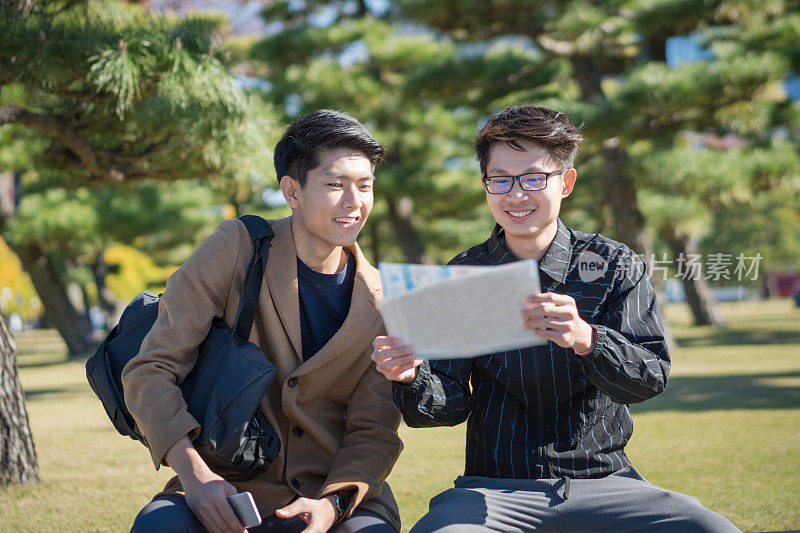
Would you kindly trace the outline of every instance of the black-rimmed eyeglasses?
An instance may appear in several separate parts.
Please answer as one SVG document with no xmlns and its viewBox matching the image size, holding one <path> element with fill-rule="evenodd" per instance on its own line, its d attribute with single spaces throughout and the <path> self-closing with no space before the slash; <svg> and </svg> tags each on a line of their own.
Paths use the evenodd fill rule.
<svg viewBox="0 0 800 533">
<path fill-rule="evenodd" d="M 511 191 L 516 180 L 519 183 L 521 188 L 526 191 L 536 191 L 545 189 L 547 185 L 547 179 L 553 175 L 563 174 L 567 169 L 543 173 L 545 172 L 528 173 L 516 176 L 482 176 L 482 180 L 486 191 L 490 194 L 504 194 Z"/>
</svg>

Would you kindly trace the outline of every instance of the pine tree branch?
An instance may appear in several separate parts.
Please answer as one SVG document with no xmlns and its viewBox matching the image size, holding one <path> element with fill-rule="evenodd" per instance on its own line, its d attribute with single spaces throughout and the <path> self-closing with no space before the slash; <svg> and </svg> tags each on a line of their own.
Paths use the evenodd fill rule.
<svg viewBox="0 0 800 533">
<path fill-rule="evenodd" d="M 151 169 L 145 170 L 137 170 L 126 173 L 125 182 L 132 182 L 145 180 L 166 181 L 174 181 L 185 177 L 185 173 L 181 172 L 155 171 Z M 209 177 L 218 171 L 215 169 L 206 168 L 192 173 L 192 179 L 203 179 Z"/>
<path fill-rule="evenodd" d="M 34 113 L 14 105 L 0 106 L 0 125 L 11 123 L 20 124 L 55 136 L 80 159 L 90 173 L 102 178 L 118 180 L 118 177 L 113 169 L 104 169 L 99 166 L 96 152 L 93 147 L 80 136 L 77 131 L 68 124 L 52 116 Z"/>
<path fill-rule="evenodd" d="M 54 14 L 59 14 L 67 11 L 75 7 L 86 3 L 86 0 L 66 0 Z"/>
<path fill-rule="evenodd" d="M 80 119 L 70 119 L 73 126 L 80 129 L 87 128 L 96 128 L 102 124 L 109 124 L 117 120 L 117 117 L 113 115 L 107 114 L 94 113 Z M 67 117 L 72 114 L 71 112 L 66 115 Z"/>
<path fill-rule="evenodd" d="M 57 157 L 67 164 L 79 165 L 100 181 L 117 181 L 141 179 L 157 174 L 162 169 L 158 169 L 151 173 L 149 169 L 138 169 L 137 164 L 167 149 L 170 143 L 165 142 L 152 144 L 138 154 L 132 155 L 121 154 L 97 149 L 80 136 L 77 130 L 55 116 L 34 113 L 16 106 L 0 106 L 0 124 L 19 124 L 56 136 L 77 159 L 73 159 L 67 154 L 60 154 L 54 151 L 49 152 L 51 156 Z"/>
<path fill-rule="evenodd" d="M 51 90 L 44 93 L 86 103 L 103 104 L 107 104 L 116 100 L 119 96 L 109 93 L 103 93 L 80 91 L 67 91 L 69 90 L 59 91 Z M 146 87 L 139 92 L 136 97 L 136 101 L 155 95 L 157 91 L 156 83 L 149 83 Z"/>
<path fill-rule="evenodd" d="M 12 9 L 16 9 L 20 17 L 26 17 L 30 14 L 34 7 L 34 0 L 18 0 L 11 5 Z"/>
<path fill-rule="evenodd" d="M 116 96 L 106 93 L 94 93 L 70 91 L 66 91 L 58 92 L 54 91 L 49 93 L 52 94 L 57 95 L 65 98 L 75 100 L 86 103 L 105 104 L 112 100 Z"/>
<path fill-rule="evenodd" d="M 145 169 L 138 165 L 139 161 L 131 161 L 123 162 L 115 167 L 121 177 L 117 181 L 124 181 L 128 183 L 146 180 L 165 181 L 171 181 L 186 178 L 186 170 L 181 168 L 182 160 L 177 161 L 156 166 L 148 165 Z M 71 153 L 62 152 L 51 149 L 46 152 L 47 156 L 57 160 L 62 164 L 62 168 L 69 171 L 81 171 L 86 170 L 81 161 L 73 157 Z M 192 170 L 191 177 L 195 179 L 203 179 L 216 173 L 219 169 L 207 168 Z M 98 185 L 104 183 L 107 179 L 101 178 L 93 181 L 90 185 Z M 104 155 L 116 157 L 125 157 L 105 152 Z M 153 152 L 162 151 L 160 147 Z"/>
<path fill-rule="evenodd" d="M 140 162 L 157 155 L 165 153 L 169 149 L 175 147 L 176 143 L 172 142 L 161 142 L 159 143 L 154 143 L 150 145 L 142 151 L 137 154 L 128 155 L 104 151 L 98 151 L 98 156 L 114 161 L 120 164 L 127 164 Z"/>
<path fill-rule="evenodd" d="M 559 41 L 550 37 L 547 35 L 540 35 L 536 40 L 537 44 L 543 49 L 552 54 L 559 56 L 572 56 L 575 52 L 576 48 L 574 43 L 563 41 Z"/>
</svg>

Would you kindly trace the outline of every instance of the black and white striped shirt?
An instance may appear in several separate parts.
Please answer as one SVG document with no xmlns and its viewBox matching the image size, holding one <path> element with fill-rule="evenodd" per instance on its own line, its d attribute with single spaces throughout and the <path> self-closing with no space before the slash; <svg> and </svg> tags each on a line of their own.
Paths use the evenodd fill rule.
<svg viewBox="0 0 800 533">
<path fill-rule="evenodd" d="M 539 264 L 542 289 L 574 296 L 581 317 L 597 330 L 596 348 L 584 358 L 554 343 L 471 358 L 423 362 L 413 384 L 394 383 L 394 398 L 409 427 L 450 426 L 468 420 L 465 466 L 465 475 L 512 478 L 592 478 L 605 476 L 630 464 L 624 450 L 633 430 L 628 404 L 640 402 L 658 394 L 665 388 L 670 364 L 654 290 L 647 279 L 644 262 L 626 246 L 599 235 L 570 230 L 559 221 L 557 235 Z M 496 265 L 517 260 L 506 247 L 503 230 L 497 225 L 488 240 L 456 256 L 449 264 Z"/>
</svg>

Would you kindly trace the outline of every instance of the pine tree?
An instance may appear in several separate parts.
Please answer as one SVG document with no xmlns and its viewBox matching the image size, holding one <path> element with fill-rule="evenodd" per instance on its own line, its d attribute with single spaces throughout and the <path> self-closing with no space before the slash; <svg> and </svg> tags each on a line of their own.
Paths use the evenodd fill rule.
<svg viewBox="0 0 800 533">
<path fill-rule="evenodd" d="M 226 55 L 220 36 L 221 18 L 202 15 L 181 18 L 150 13 L 141 7 L 112 0 L 22 0 L 0 4 L 0 137 L 10 141 L 2 144 L 1 168 L 22 175 L 21 194 L 57 188 L 96 187 L 112 183 L 134 183 L 146 180 L 241 178 L 261 166 L 259 152 L 263 132 L 252 126 L 264 123 L 263 108 L 250 109 L 250 101 L 225 65 Z M 85 319 L 81 321 L 65 294 L 57 266 L 33 241 L 15 249 L 35 284 L 47 314 L 67 342 L 71 354 L 87 353 L 93 347 Z M 21 393 L 16 376 L 15 353 L 3 345 L 2 389 Z M 21 475 L 14 467 L 18 458 L 3 456 L 0 470 L 15 482 L 34 478 L 35 463 L 28 459 Z M 0 434 L 6 435 L 5 422 L 27 420 L 22 403 L 0 405 Z M 13 436 L 32 446 L 28 430 Z M 0 231 L 8 228 L 10 213 L 4 211 Z M 20 150 L 18 138 L 28 139 Z"/>
<path fill-rule="evenodd" d="M 753 147 L 762 147 L 775 125 L 789 126 L 796 143 L 797 126 L 786 122 L 797 109 L 787 98 L 775 97 L 774 90 L 791 71 L 797 72 L 797 1 L 756 2 L 741 0 L 702 2 L 676 0 L 536 2 L 498 0 L 482 2 L 400 0 L 401 15 L 438 31 L 475 51 L 422 67 L 411 89 L 435 100 L 448 99 L 455 107 L 465 102 L 487 112 L 515 101 L 536 101 L 562 108 L 586 124 L 587 142 L 579 166 L 595 198 L 593 208 L 580 195 L 575 199 L 593 213 L 601 231 L 610 222 L 610 234 L 650 258 L 654 251 L 647 211 L 641 196 L 675 193 L 668 171 L 658 172 L 654 180 L 641 171 L 643 162 L 664 151 L 682 147 L 681 131 L 711 131 L 719 135 L 730 133 L 749 137 Z M 672 68 L 665 63 L 668 38 L 690 34 L 712 51 L 708 59 Z M 686 280 L 697 324 L 715 321 L 708 291 Z M 692 239 L 683 231 L 693 224 L 670 225 L 663 217 L 659 222 L 662 235 L 676 251 Z M 704 178 L 724 184 L 724 176 L 711 172 Z M 681 189 L 682 194 L 691 194 L 692 187 Z M 701 203 L 710 199 L 692 195 Z M 521 58 L 516 65 L 509 58 Z"/>
<path fill-rule="evenodd" d="M 205 16 L 178 18 L 152 14 L 139 7 L 108 1 L 98 2 L 33 2 L 22 9 L 4 2 L 0 12 L 0 29 L 5 37 L 0 45 L 0 125 L 33 141 L 25 152 L 24 168 L 13 168 L 25 173 L 21 191 L 109 183 L 132 183 L 143 180 L 204 179 L 239 176 L 257 166 L 261 133 L 248 125 L 261 119 L 260 112 L 248 112 L 251 103 L 227 68 L 219 34 L 222 19 Z M 92 346 L 88 324 L 73 310 L 59 285 L 59 269 L 44 255 L 41 243 L 30 242 L 15 249 L 34 279 L 48 315 L 64 337 L 72 354 L 86 353 Z"/>
<path fill-rule="evenodd" d="M 433 183 L 419 189 L 419 196 L 404 182 L 389 183 L 387 206 L 392 207 L 391 195 L 404 195 L 408 225 L 394 224 L 395 238 L 422 233 L 422 249 L 436 249 L 432 219 L 447 227 L 463 227 L 463 221 L 480 211 L 480 188 L 462 187 L 461 216 L 445 209 L 428 210 L 427 203 L 448 198 L 449 190 L 437 188 L 449 179 L 437 179 L 450 171 L 452 181 L 469 184 L 469 151 L 465 142 L 446 154 L 434 150 L 406 153 L 403 140 L 422 130 L 431 143 L 446 144 L 448 135 L 467 139 L 475 130 L 467 124 L 516 102 L 534 102 L 562 109 L 584 125 L 588 142 L 579 161 L 581 185 L 565 207 L 564 216 L 588 230 L 606 231 L 648 258 L 655 258 L 656 246 L 684 254 L 705 235 L 716 210 L 735 186 L 715 169 L 704 178 L 718 184 L 719 195 L 686 181 L 678 187 L 667 169 L 656 172 L 646 163 L 670 152 L 686 154 L 683 132 L 693 131 L 745 137 L 753 150 L 786 150 L 766 145 L 775 126 L 788 127 L 793 147 L 797 137 L 796 105 L 776 93 L 785 76 L 798 69 L 798 1 L 718 0 L 700 3 L 683 0 L 552 1 L 531 3 L 522 1 L 398 0 L 382 13 L 372 13 L 365 3 L 274 2 L 264 11 L 268 22 L 282 21 L 284 29 L 254 48 L 254 56 L 265 61 L 272 85 L 271 100 L 301 111 L 334 103 L 375 126 L 397 158 L 380 171 L 391 175 L 398 168 Z M 719 322 L 705 279 L 683 279 L 697 324 Z M 670 67 L 665 60 L 669 38 L 690 35 L 710 51 L 703 60 Z M 693 209 L 673 209 L 671 218 L 660 208 L 678 195 L 685 197 Z M 378 230 L 391 211 L 376 207 Z M 429 158 L 424 171 L 410 161 L 413 156 Z M 405 246 L 406 258 L 420 259 L 413 246 Z M 453 128 L 442 118 L 448 113 L 459 118 Z M 720 156 L 732 161 L 739 157 L 731 152 Z M 417 126 L 408 122 L 419 112 Z M 775 181 L 785 184 L 792 173 Z"/>
<path fill-rule="evenodd" d="M 277 106 L 288 102 L 286 121 L 298 114 L 324 107 L 333 107 L 350 113 L 364 122 L 387 150 L 387 159 L 377 172 L 375 207 L 362 241 L 374 260 L 404 260 L 414 262 L 447 261 L 468 242 L 474 241 L 491 227 L 487 217 L 481 217 L 482 191 L 479 180 L 475 179 L 469 137 L 478 118 L 470 112 L 450 113 L 438 102 L 424 100 L 405 89 L 408 75 L 420 62 L 431 62 L 441 55 L 452 55 L 457 49 L 450 43 L 438 40 L 428 32 L 405 33 L 398 23 L 372 12 L 362 4 L 341 4 L 337 8 L 324 2 L 305 2 L 300 10 L 288 2 L 273 2 L 263 15 L 268 22 L 282 21 L 284 28 L 253 46 L 251 55 L 271 85 L 266 97 Z"/>
</svg>

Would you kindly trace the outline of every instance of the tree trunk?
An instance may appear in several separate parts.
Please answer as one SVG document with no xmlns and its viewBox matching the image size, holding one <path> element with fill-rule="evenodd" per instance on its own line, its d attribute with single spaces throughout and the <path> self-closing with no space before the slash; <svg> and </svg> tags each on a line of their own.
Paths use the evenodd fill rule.
<svg viewBox="0 0 800 533">
<path fill-rule="evenodd" d="M 16 358 L 16 347 L 10 332 L 2 316 L 0 316 L 0 487 L 13 483 L 22 483 L 29 484 L 41 481 L 36 453 L 25 404 L 25 400 L 18 374 Z"/>
<path fill-rule="evenodd" d="M 17 245 L 7 240 L 7 245 L 16 253 L 30 278 L 44 307 L 47 322 L 54 325 L 61 335 L 67 345 L 70 357 L 84 355 L 92 352 L 96 344 L 92 338 L 92 328 L 88 318 L 78 313 L 68 299 L 66 290 L 58 274 L 44 252 L 34 245 Z M 3 172 L 0 176 L 0 233 L 4 229 L 6 221 L 13 215 L 18 199 L 18 175 Z"/>
<path fill-rule="evenodd" d="M 379 221 L 374 218 L 370 224 L 370 245 L 373 257 L 373 264 L 376 265 L 382 260 L 379 232 L 380 234 Z"/>
<path fill-rule="evenodd" d="M 117 301 L 113 294 L 106 284 L 106 277 L 109 271 L 109 267 L 104 258 L 104 253 L 101 249 L 97 254 L 94 261 L 91 266 L 93 276 L 97 290 L 99 303 L 100 307 L 104 310 L 109 319 L 116 321 L 117 307 Z"/>
<path fill-rule="evenodd" d="M 391 224 L 398 242 L 408 261 L 412 263 L 417 263 L 432 264 L 430 257 L 426 253 L 424 244 L 418 230 L 414 227 L 411 217 L 413 210 L 413 202 L 408 198 L 402 198 L 398 200 L 391 196 L 386 196 L 388 208 L 388 219 Z"/>
<path fill-rule="evenodd" d="M 629 247 L 636 253 L 646 258 L 652 257 L 653 247 L 645 231 L 645 219 L 640 209 L 636 195 L 636 185 L 627 168 L 628 156 L 627 149 L 623 146 L 618 138 L 610 138 L 603 141 L 601 150 L 604 163 L 602 182 L 607 192 L 607 199 L 611 208 L 616 239 Z M 590 102 L 595 98 L 605 98 L 602 87 L 602 77 L 610 72 L 595 64 L 593 57 L 581 56 L 570 56 L 574 74 L 580 88 L 584 102 Z M 661 318 L 667 347 L 671 351 L 677 347 L 668 319 L 664 313 L 662 305 Z M 664 303 L 663 282 L 656 275 L 650 278 L 656 292 L 658 301 Z"/>
<path fill-rule="evenodd" d="M 626 151 L 612 140 L 605 143 L 602 151 L 604 163 L 603 181 L 612 213 L 616 239 L 625 244 L 638 254 L 648 257 L 653 251 L 652 245 L 645 232 L 645 221 L 639 206 L 634 182 L 627 170 L 628 155 Z"/>
<path fill-rule="evenodd" d="M 628 154 L 624 148 L 620 146 L 616 140 L 612 139 L 605 142 L 602 150 L 604 161 L 603 181 L 612 213 L 616 239 L 625 244 L 635 252 L 647 259 L 653 257 L 653 246 L 645 231 L 645 220 L 638 203 L 635 184 L 627 169 Z M 664 314 L 662 305 L 661 316 L 665 340 L 670 351 L 674 350 L 677 346 L 672 333 L 668 318 Z M 656 292 L 659 302 L 664 303 L 663 280 L 659 277 L 651 274 L 650 280 Z"/>
<path fill-rule="evenodd" d="M 6 220 L 15 212 L 18 197 L 18 188 L 19 176 L 12 172 L 0 172 L 0 231 L 1 233 Z"/>
<path fill-rule="evenodd" d="M 67 345 L 70 357 L 77 357 L 91 353 L 98 344 L 93 340 L 92 327 L 87 317 L 77 311 L 68 298 L 66 289 L 52 263 L 44 252 L 34 245 L 18 245 L 8 242 L 9 245 L 19 257 L 24 269 L 28 274 L 46 311 L 47 319 L 58 331 Z"/>
<path fill-rule="evenodd" d="M 690 307 L 693 317 L 695 326 L 707 325 L 724 326 L 725 322 L 718 309 L 702 271 L 698 271 L 697 275 L 682 275 L 681 279 L 687 302 Z M 694 242 L 687 235 L 677 235 L 674 227 L 667 227 L 661 232 L 671 249 L 674 259 L 681 257 L 687 258 L 692 255 L 698 255 Z"/>
</svg>

